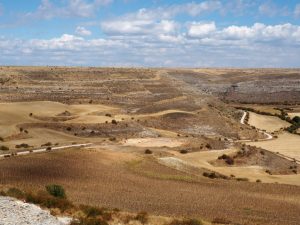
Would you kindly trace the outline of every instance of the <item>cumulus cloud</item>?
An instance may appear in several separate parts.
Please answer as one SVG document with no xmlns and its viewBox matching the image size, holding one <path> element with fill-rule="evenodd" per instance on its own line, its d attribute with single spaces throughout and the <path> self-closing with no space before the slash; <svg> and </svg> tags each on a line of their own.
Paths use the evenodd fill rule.
<svg viewBox="0 0 300 225">
<path fill-rule="evenodd" d="M 50 0 L 42 0 L 36 11 L 25 14 L 25 18 L 33 18 L 46 19 L 50 19 L 58 17 L 60 18 L 63 17 L 78 17 L 87 18 L 91 17 L 95 15 L 96 11 L 99 7 L 107 5 L 112 3 L 114 1 L 112 0 L 95 0 L 91 2 L 89 2 L 85 0 L 70 0 L 62 1 L 66 3 L 64 4 L 59 6 L 55 4 Z"/>
<path fill-rule="evenodd" d="M 89 30 L 88 31 L 85 27 L 79 26 L 77 27 L 76 28 L 75 33 L 81 36 L 89 36 L 93 33 Z"/>
<path fill-rule="evenodd" d="M 194 22 L 189 25 L 188 24 L 188 29 L 187 33 L 189 37 L 196 38 L 207 37 L 211 34 L 216 31 L 216 26 L 214 22 L 206 23 L 200 23 Z"/>
<path fill-rule="evenodd" d="M 266 25 L 261 23 L 257 23 L 250 27 L 244 26 L 230 26 L 220 31 L 221 36 L 225 38 L 225 39 L 229 38 L 230 39 L 246 39 L 254 41 L 272 41 L 277 40 L 294 42 L 300 42 L 300 26 L 293 25 L 289 23 L 277 25 L 271 26 L 273 25 Z"/>
<path fill-rule="evenodd" d="M 289 24 L 268 25 L 260 23 L 256 23 L 251 26 L 237 26 L 219 27 L 213 22 L 190 22 L 174 33 L 174 21 L 164 20 L 156 22 L 145 20 L 133 25 L 130 23 L 124 31 L 116 30 L 111 35 L 107 34 L 107 38 L 89 39 L 83 36 L 66 34 L 59 37 L 50 39 L 39 39 L 25 40 L 0 37 L 0 61 L 4 61 L 10 64 L 42 65 L 82 65 L 105 66 L 181 66 L 185 67 L 210 66 L 264 67 L 299 67 L 300 35 L 300 26 Z"/>
<path fill-rule="evenodd" d="M 137 12 L 125 15 L 125 17 L 130 19 L 145 20 L 171 19 L 172 18 L 178 15 L 183 14 L 188 15 L 193 17 L 201 15 L 205 13 L 217 11 L 222 9 L 222 4 L 220 1 L 216 0 L 206 0 L 208 1 L 203 1 L 199 3 L 193 2 L 181 4 L 177 4 L 171 5 L 167 7 L 161 7 L 150 9 L 143 8 L 138 10 Z"/>
<path fill-rule="evenodd" d="M 109 35 L 136 35 L 157 34 L 165 34 L 174 33 L 179 25 L 176 22 L 168 20 L 155 21 L 153 20 L 136 20 L 129 19 L 125 20 L 117 20 L 102 22 L 101 27 L 104 32 Z"/>
</svg>

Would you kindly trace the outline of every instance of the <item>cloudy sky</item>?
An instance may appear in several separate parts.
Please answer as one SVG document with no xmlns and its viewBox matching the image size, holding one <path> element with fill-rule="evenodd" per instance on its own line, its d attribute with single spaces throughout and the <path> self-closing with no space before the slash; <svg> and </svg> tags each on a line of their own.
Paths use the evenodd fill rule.
<svg viewBox="0 0 300 225">
<path fill-rule="evenodd" d="M 136 66 L 159 67 L 300 67 L 300 0 L 197 0 L 192 1 L 184 0 L 26 0 L 0 0 L 0 65 L 58 65 L 81 66 Z"/>
</svg>

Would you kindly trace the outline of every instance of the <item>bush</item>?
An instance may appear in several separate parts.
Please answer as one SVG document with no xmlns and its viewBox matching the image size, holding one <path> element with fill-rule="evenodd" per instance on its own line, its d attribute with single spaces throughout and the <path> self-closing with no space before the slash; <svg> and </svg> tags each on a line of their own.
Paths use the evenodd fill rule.
<svg viewBox="0 0 300 225">
<path fill-rule="evenodd" d="M 9 147 L 2 145 L 1 147 L 0 145 L 0 150 L 4 151 L 8 151 L 9 149 Z"/>
<path fill-rule="evenodd" d="M 168 225 L 203 225 L 202 221 L 195 219 L 188 219 L 184 220 L 174 220 Z"/>
<path fill-rule="evenodd" d="M 30 146 L 28 144 L 24 143 L 17 145 L 14 147 L 19 148 L 29 148 Z"/>
<path fill-rule="evenodd" d="M 70 225 L 110 225 L 107 222 L 101 219 L 95 218 L 81 218 L 78 220 L 73 220 Z"/>
<path fill-rule="evenodd" d="M 224 218 L 216 218 L 211 222 L 214 224 L 229 224 L 232 222 Z"/>
<path fill-rule="evenodd" d="M 292 120 L 294 122 L 298 124 L 300 124 L 300 117 L 299 116 L 295 116 Z"/>
<path fill-rule="evenodd" d="M 4 140 L 1 136 L 0 138 L 0 141 L 3 142 L 4 142 Z"/>
<path fill-rule="evenodd" d="M 189 152 L 186 150 L 180 150 L 180 153 L 183 154 L 187 154 Z"/>
<path fill-rule="evenodd" d="M 66 196 L 64 188 L 62 186 L 54 184 L 46 186 L 46 189 L 49 194 L 55 197 L 60 198 L 66 198 Z"/>
<path fill-rule="evenodd" d="M 249 181 L 249 179 L 247 178 L 236 178 L 237 181 Z"/>
<path fill-rule="evenodd" d="M 111 122 L 112 124 L 117 125 L 117 121 L 113 119 Z"/>
<path fill-rule="evenodd" d="M 152 151 L 148 149 L 146 149 L 145 152 L 145 154 L 152 154 Z"/>
<path fill-rule="evenodd" d="M 226 160 L 225 158 L 225 162 L 229 165 L 233 165 L 234 163 L 234 159 L 230 157 L 229 156 Z"/>
<path fill-rule="evenodd" d="M 141 212 L 136 215 L 135 220 L 137 220 L 141 223 L 143 224 L 147 223 L 149 219 L 148 216 L 147 212 Z"/>
<path fill-rule="evenodd" d="M 47 143 L 41 145 L 41 147 L 47 146 L 51 146 L 53 144 L 51 142 L 47 142 Z"/>
<path fill-rule="evenodd" d="M 20 189 L 16 188 L 10 188 L 6 193 L 6 195 L 14 198 L 20 199 L 25 197 L 25 195 Z"/>
<path fill-rule="evenodd" d="M 209 149 L 212 149 L 212 146 L 210 144 L 206 144 L 206 146 L 205 147 Z"/>
<path fill-rule="evenodd" d="M 63 212 L 74 207 L 72 203 L 66 199 L 53 196 L 46 192 L 38 192 L 37 194 L 28 193 L 26 196 L 25 200 L 30 203 L 37 204 L 43 207 L 49 208 L 49 209 L 53 208 L 57 208 L 61 210 L 61 212 Z"/>
<path fill-rule="evenodd" d="M 95 217 L 103 215 L 103 210 L 96 207 L 89 206 L 85 205 L 81 205 L 80 208 L 84 213 L 86 216 L 87 217 Z"/>
</svg>

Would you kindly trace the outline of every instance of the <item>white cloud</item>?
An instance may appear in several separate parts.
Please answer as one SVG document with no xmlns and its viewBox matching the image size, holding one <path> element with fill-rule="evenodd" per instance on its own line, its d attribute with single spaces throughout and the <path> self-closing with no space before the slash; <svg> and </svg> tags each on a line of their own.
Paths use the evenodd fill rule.
<svg viewBox="0 0 300 225">
<path fill-rule="evenodd" d="M 93 33 L 91 31 L 86 29 L 85 27 L 79 26 L 78 26 L 75 31 L 75 33 L 81 36 L 89 36 Z"/>
<path fill-rule="evenodd" d="M 103 22 L 101 25 L 102 30 L 107 34 L 112 35 L 137 35 L 158 34 L 165 34 L 174 33 L 179 25 L 176 22 L 167 20 L 162 20 L 157 22 L 152 20 L 136 20 L 128 19 L 126 20 L 116 20 Z"/>
<path fill-rule="evenodd" d="M 39 39 L 25 40 L 0 37 L 0 61 L 6 64 L 39 65 L 82 65 L 105 66 L 174 66 L 178 67 L 215 66 L 260 67 L 299 67 L 300 37 L 300 26 L 289 24 L 267 25 L 258 22 L 252 26 L 237 26 L 219 27 L 213 22 L 191 22 L 184 28 L 174 31 L 174 22 L 167 20 L 157 21 L 146 20 L 125 26 L 124 32 L 112 35 L 105 38 L 90 39 L 75 35 L 65 34 L 60 37 L 49 39 Z"/>
<path fill-rule="evenodd" d="M 32 19 L 32 18 L 37 19 L 35 18 L 42 19 L 50 19 L 58 17 L 60 18 L 63 17 L 79 17 L 86 18 L 93 17 L 99 7 L 107 5 L 112 3 L 114 1 L 112 0 L 95 0 L 91 2 L 89 2 L 86 0 L 71 0 L 61 1 L 65 4 L 59 6 L 54 4 L 51 0 L 42 0 L 36 11 L 25 14 L 25 18 Z"/>
<path fill-rule="evenodd" d="M 201 23 L 193 22 L 188 26 L 188 30 L 187 33 L 189 37 L 196 38 L 206 37 L 215 32 L 216 28 L 215 24 L 214 22 L 206 23 Z"/>
<path fill-rule="evenodd" d="M 130 13 L 124 16 L 124 17 L 128 19 L 147 20 L 148 20 L 170 19 L 176 16 L 181 14 L 185 14 L 193 17 L 201 15 L 205 13 L 221 10 L 222 8 L 222 4 L 220 1 L 216 0 L 206 0 L 208 1 L 203 1 L 200 3 L 190 2 L 192 3 L 177 4 L 171 5 L 167 7 L 160 7 L 152 9 L 147 9 L 143 8 L 134 13 Z"/>
<path fill-rule="evenodd" d="M 294 12 L 294 16 L 298 18 L 299 16 L 300 18 L 300 4 L 297 4 L 295 7 Z"/>
<path fill-rule="evenodd" d="M 268 0 L 259 6 L 258 9 L 259 13 L 263 16 L 267 16 L 272 17 L 279 15 L 280 16 L 286 16 L 290 15 L 290 11 L 287 6 L 280 6 L 276 4 L 271 0 Z"/>
<path fill-rule="evenodd" d="M 289 23 L 277 25 L 272 26 L 272 25 L 267 26 L 267 25 L 261 23 L 257 23 L 250 27 L 244 26 L 230 26 L 226 28 L 219 32 L 224 39 L 245 39 L 255 41 L 276 41 L 280 40 L 283 41 L 296 42 L 300 42 L 299 36 L 300 34 L 300 26 L 293 25 Z"/>
</svg>

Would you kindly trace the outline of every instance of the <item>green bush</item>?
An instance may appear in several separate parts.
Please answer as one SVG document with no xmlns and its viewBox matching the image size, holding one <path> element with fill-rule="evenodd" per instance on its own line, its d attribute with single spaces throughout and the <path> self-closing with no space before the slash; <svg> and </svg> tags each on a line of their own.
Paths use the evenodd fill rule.
<svg viewBox="0 0 300 225">
<path fill-rule="evenodd" d="M 66 196 L 64 188 L 62 186 L 54 184 L 46 186 L 46 189 L 49 194 L 55 197 L 60 198 L 66 198 Z"/>
<path fill-rule="evenodd" d="M 300 117 L 299 116 L 295 116 L 292 120 L 294 122 L 298 124 L 300 124 Z"/>
</svg>

